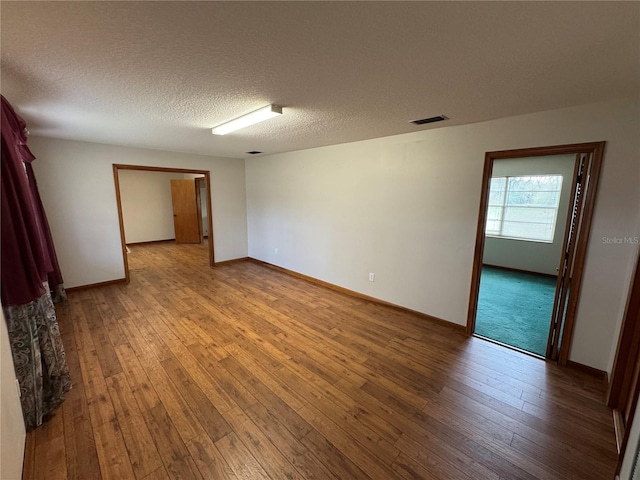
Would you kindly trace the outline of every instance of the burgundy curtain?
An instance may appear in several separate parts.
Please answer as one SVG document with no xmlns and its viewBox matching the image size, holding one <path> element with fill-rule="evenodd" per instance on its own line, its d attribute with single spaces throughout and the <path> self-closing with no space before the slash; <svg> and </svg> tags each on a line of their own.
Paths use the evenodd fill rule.
<svg viewBox="0 0 640 480">
<path fill-rule="evenodd" d="M 62 402 L 71 385 L 54 307 L 53 300 L 62 301 L 65 297 L 62 279 L 45 213 L 38 191 L 31 163 L 35 159 L 26 144 L 26 124 L 2 95 L 1 104 L 1 233 L 0 291 L 3 309 L 7 324 L 17 378 L 20 384 L 22 408 L 26 426 L 32 428 L 42 423 L 43 417 Z"/>
<path fill-rule="evenodd" d="M 1 273 L 1 297 L 3 306 L 24 304 L 44 294 L 43 283 L 50 265 L 46 259 L 33 201 L 23 162 L 23 157 L 32 158 L 23 140 L 26 136 L 24 123 L 2 95 L 1 143 L 2 147 L 1 178 L 2 193 L 1 202 L 1 246 L 2 250 Z"/>
</svg>

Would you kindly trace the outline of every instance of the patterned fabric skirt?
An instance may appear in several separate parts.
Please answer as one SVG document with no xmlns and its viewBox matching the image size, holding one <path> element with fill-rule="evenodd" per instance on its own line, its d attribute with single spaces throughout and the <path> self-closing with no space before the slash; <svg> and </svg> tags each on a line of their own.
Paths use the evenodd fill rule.
<svg viewBox="0 0 640 480">
<path fill-rule="evenodd" d="M 46 292 L 42 297 L 24 305 L 4 307 L 4 311 L 11 345 L 16 375 L 20 385 L 21 401 L 26 428 L 31 429 L 42 424 L 43 417 L 60 405 L 71 387 L 71 381 L 51 293 L 45 284 Z M 56 294 L 64 298 L 64 291 Z"/>
</svg>

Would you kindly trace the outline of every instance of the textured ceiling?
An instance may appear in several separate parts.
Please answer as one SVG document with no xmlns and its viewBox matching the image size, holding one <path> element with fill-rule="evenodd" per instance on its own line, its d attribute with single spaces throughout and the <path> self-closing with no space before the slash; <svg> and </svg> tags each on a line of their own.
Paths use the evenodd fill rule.
<svg viewBox="0 0 640 480">
<path fill-rule="evenodd" d="M 249 149 L 275 153 L 479 121 L 634 95 L 640 91 L 640 2 L 112 2 L 1 2 L 2 91 L 27 121 L 33 134 L 45 136 L 220 156 L 244 158 Z M 210 134 L 213 126 L 270 103 L 285 106 L 285 115 L 223 137 Z M 433 125 L 415 126 L 407 121 L 445 113 L 451 120 Z"/>
</svg>

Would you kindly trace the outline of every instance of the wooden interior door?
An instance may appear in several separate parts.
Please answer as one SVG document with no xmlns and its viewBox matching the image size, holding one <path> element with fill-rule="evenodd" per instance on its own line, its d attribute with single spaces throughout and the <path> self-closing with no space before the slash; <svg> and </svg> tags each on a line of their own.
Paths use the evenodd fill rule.
<svg viewBox="0 0 640 480">
<path fill-rule="evenodd" d="M 171 185 L 174 225 L 176 243 L 201 243 L 201 223 L 200 212 L 198 208 L 196 188 L 196 184 L 195 180 L 179 180 L 171 179 Z"/>
<path fill-rule="evenodd" d="M 625 314 L 618 341 L 618 345 L 610 382 L 607 402 L 608 406 L 614 410 L 614 418 L 616 429 L 616 439 L 621 458 L 624 453 L 628 439 L 628 428 L 633 419 L 640 391 L 640 258 L 639 254 L 636 264 Z M 637 242 L 637 238 L 632 237 L 628 240 Z"/>
<path fill-rule="evenodd" d="M 562 329 L 567 311 L 577 243 L 583 209 L 584 197 L 584 184 L 586 179 L 589 162 L 589 154 L 576 154 L 576 166 L 574 174 L 574 181 L 571 194 L 572 202 L 569 209 L 561 259 L 557 281 L 556 290 L 548 339 L 546 357 L 553 360 L 558 360 L 560 351 L 560 345 Z"/>
</svg>

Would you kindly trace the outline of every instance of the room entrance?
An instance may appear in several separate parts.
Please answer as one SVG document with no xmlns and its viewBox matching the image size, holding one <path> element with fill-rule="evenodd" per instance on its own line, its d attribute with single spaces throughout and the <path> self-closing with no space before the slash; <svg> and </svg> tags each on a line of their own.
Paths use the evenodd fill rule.
<svg viewBox="0 0 640 480">
<path fill-rule="evenodd" d="M 170 241 L 176 244 L 191 243 L 205 249 L 208 255 L 208 264 L 212 267 L 214 260 L 214 249 L 212 231 L 210 173 L 206 171 L 172 168 L 114 164 L 113 169 L 126 281 L 130 280 L 128 253 L 132 244 L 145 244 Z"/>
<path fill-rule="evenodd" d="M 486 153 L 467 329 L 468 333 L 535 355 L 566 364 L 579 294 L 591 218 L 604 146 L 604 142 Z"/>
</svg>

